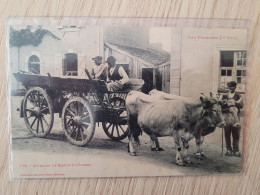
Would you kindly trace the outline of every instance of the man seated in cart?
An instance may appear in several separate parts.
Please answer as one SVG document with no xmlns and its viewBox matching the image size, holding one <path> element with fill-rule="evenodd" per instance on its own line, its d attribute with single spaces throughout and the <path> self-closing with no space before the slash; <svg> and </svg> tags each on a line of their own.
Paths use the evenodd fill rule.
<svg viewBox="0 0 260 195">
<path fill-rule="evenodd" d="M 126 84 L 129 80 L 129 78 L 125 71 L 123 67 L 116 65 L 116 60 L 113 56 L 109 56 L 107 59 L 108 67 L 107 83 L 107 87 L 109 91 L 119 91 L 123 89 L 125 83 Z"/>
<path fill-rule="evenodd" d="M 95 65 L 92 70 L 91 74 L 92 78 L 106 81 L 107 77 L 107 66 L 104 64 L 102 64 L 102 58 L 101 56 L 97 56 L 91 59 L 95 62 Z"/>
</svg>

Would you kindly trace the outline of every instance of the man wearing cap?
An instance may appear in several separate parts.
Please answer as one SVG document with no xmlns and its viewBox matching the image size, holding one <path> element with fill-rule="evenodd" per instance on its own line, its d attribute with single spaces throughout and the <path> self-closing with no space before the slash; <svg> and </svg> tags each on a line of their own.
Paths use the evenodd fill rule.
<svg viewBox="0 0 260 195">
<path fill-rule="evenodd" d="M 102 64 L 102 58 L 101 56 L 97 56 L 91 59 L 94 60 L 95 64 L 94 68 L 92 70 L 91 76 L 95 79 L 103 80 L 106 81 L 107 77 L 107 71 L 106 71 L 107 69 L 105 64 Z"/>
<path fill-rule="evenodd" d="M 122 89 L 124 84 L 128 82 L 129 78 L 124 69 L 122 69 L 124 68 L 115 64 L 116 60 L 113 56 L 109 56 L 107 59 L 108 67 L 108 76 L 107 87 L 109 91 L 118 91 Z"/>
<path fill-rule="evenodd" d="M 227 152 L 226 151 L 226 156 L 231 156 L 233 155 L 239 157 L 241 156 L 241 153 L 239 151 L 239 142 L 241 127 L 230 126 L 226 126 L 224 127 L 225 133 L 225 137 Z M 227 85 L 229 89 L 228 93 L 222 97 L 223 100 L 227 100 L 228 102 L 232 102 L 231 105 L 227 105 L 229 106 L 233 106 L 237 107 L 238 111 L 238 116 L 240 112 L 240 109 L 244 108 L 243 107 L 243 101 L 240 94 L 235 91 L 237 83 L 234 81 L 232 81 L 227 84 Z M 233 149 L 231 146 L 231 135 L 232 133 L 233 141 Z"/>
</svg>

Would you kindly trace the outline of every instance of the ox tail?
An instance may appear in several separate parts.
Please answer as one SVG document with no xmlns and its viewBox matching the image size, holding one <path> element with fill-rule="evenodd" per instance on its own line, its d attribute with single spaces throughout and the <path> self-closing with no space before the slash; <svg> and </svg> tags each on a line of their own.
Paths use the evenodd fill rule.
<svg viewBox="0 0 260 195">
<path fill-rule="evenodd" d="M 135 142 L 140 145 L 140 143 L 139 136 L 142 135 L 142 131 L 139 125 L 138 126 L 137 117 L 134 116 L 130 114 L 128 114 L 128 119 L 129 135 L 131 135 L 132 133 Z"/>
</svg>

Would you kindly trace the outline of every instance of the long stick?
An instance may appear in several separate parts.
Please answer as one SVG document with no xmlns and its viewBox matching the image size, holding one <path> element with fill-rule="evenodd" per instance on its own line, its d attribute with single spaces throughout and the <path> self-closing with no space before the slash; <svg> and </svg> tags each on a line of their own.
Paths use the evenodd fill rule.
<svg viewBox="0 0 260 195">
<path fill-rule="evenodd" d="M 224 156 L 223 147 L 224 143 L 223 142 L 223 136 L 224 128 L 222 128 L 222 156 Z"/>
</svg>

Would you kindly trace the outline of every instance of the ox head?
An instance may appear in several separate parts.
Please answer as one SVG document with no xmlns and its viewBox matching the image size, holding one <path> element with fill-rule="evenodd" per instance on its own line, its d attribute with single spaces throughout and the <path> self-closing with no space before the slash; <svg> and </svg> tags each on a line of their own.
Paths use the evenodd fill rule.
<svg viewBox="0 0 260 195">
<path fill-rule="evenodd" d="M 213 98 L 212 96 L 208 98 L 208 97 L 204 96 L 206 97 L 200 97 L 200 99 L 202 103 L 203 108 L 202 113 L 201 115 L 205 122 L 206 127 L 214 130 L 217 126 L 220 127 L 224 127 L 225 124 L 224 117 L 223 118 L 221 107 L 217 99 Z"/>
</svg>

